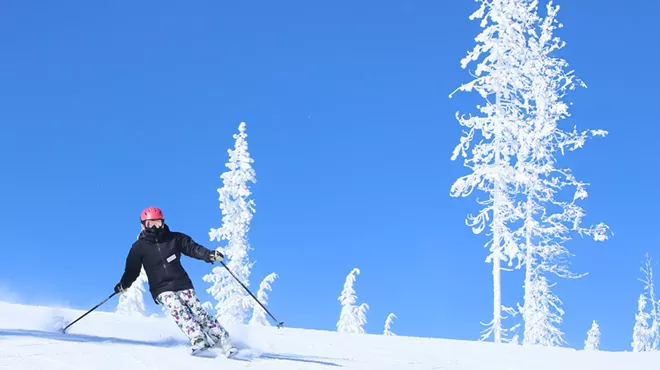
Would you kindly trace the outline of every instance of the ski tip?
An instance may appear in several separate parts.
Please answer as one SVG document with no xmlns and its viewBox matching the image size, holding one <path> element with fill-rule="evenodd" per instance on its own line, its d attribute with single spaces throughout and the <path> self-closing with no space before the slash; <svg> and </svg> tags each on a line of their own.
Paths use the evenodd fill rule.
<svg viewBox="0 0 660 370">
<path fill-rule="evenodd" d="M 284 323 L 283 322 L 279 322 L 277 326 L 278 328 L 278 329 L 283 327 Z"/>
</svg>

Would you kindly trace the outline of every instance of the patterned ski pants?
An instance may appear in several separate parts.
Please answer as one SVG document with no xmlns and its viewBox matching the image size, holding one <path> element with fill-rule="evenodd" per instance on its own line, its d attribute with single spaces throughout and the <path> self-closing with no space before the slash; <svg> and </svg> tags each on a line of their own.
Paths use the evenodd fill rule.
<svg viewBox="0 0 660 370">
<path fill-rule="evenodd" d="M 205 343 L 211 346 L 218 345 L 223 349 L 226 350 L 232 347 L 228 332 L 202 306 L 193 289 L 189 289 L 180 291 L 160 293 L 157 298 L 157 302 L 166 309 L 177 325 L 193 344 L 200 338 L 203 338 Z M 210 337 L 213 343 L 209 343 L 205 335 Z"/>
</svg>

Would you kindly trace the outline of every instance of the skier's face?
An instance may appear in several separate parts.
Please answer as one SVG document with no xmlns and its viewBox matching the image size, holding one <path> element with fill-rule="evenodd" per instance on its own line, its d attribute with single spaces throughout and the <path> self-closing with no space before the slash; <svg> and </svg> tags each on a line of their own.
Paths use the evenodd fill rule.
<svg viewBox="0 0 660 370">
<path fill-rule="evenodd" d="M 156 220 L 147 220 L 142 224 L 143 229 L 146 228 L 161 228 L 163 225 L 163 221 L 162 219 L 158 219 Z"/>
</svg>

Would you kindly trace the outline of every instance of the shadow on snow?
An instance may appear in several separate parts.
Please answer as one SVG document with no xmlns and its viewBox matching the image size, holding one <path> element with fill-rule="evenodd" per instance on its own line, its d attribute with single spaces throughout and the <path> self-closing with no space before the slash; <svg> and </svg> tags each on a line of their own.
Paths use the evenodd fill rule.
<svg viewBox="0 0 660 370">
<path fill-rule="evenodd" d="M 159 347 L 176 347 L 188 345 L 188 342 L 173 338 L 169 338 L 157 341 L 148 341 L 111 337 L 97 336 L 82 334 L 53 332 L 36 330 L 16 329 L 0 329 L 0 337 L 33 337 L 70 342 L 107 343 L 123 344 L 128 345 L 139 345 Z M 308 357 L 291 354 L 259 353 L 256 358 L 312 363 L 329 366 L 342 367 L 342 366 L 333 362 L 311 359 L 314 357 Z M 239 344 L 239 348 L 244 347 Z"/>
<path fill-rule="evenodd" d="M 265 353 L 259 354 L 259 358 L 271 359 L 292 361 L 310 363 L 312 363 L 329 366 L 342 367 L 341 365 L 332 362 L 326 361 L 314 360 L 308 357 L 300 356 L 289 354 L 281 354 Z"/>
<path fill-rule="evenodd" d="M 52 332 L 36 330 L 16 329 L 0 329 L 0 337 L 5 336 L 11 337 L 16 336 L 34 337 L 72 342 L 111 343 L 133 345 L 141 345 L 161 347 L 172 347 L 185 345 L 187 342 L 182 341 L 174 338 L 170 338 L 158 341 L 145 341 L 122 338 L 97 336 L 81 334 Z"/>
</svg>

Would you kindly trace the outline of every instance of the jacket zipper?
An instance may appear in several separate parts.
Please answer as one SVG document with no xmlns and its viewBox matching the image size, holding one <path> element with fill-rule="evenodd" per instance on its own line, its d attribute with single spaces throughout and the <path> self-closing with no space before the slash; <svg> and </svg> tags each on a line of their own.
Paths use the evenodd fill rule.
<svg viewBox="0 0 660 370">
<path fill-rule="evenodd" d="M 158 237 L 156 235 L 155 239 L 156 239 L 157 246 L 159 253 L 159 255 L 161 258 L 162 263 L 165 270 L 165 274 L 168 275 L 167 265 L 166 264 L 164 259 L 162 255 L 162 252 L 160 248 L 159 241 Z"/>
</svg>

